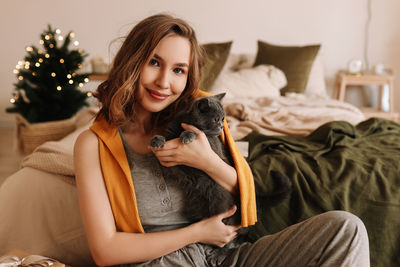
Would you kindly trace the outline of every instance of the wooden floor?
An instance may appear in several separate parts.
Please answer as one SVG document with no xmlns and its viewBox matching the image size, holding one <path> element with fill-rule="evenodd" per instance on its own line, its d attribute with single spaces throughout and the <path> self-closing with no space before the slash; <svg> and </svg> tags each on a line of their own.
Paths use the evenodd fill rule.
<svg viewBox="0 0 400 267">
<path fill-rule="evenodd" d="M 22 156 L 20 156 L 15 152 L 14 145 L 15 147 L 14 138 L 14 128 L 10 126 L 10 127 L 0 127 L 0 184 L 9 176 L 15 172 L 20 168 L 20 163 L 22 159 Z"/>
</svg>

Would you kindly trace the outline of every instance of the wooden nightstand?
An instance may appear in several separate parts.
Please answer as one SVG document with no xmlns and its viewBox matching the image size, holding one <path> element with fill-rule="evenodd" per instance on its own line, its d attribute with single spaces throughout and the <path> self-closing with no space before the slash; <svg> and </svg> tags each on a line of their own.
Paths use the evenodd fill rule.
<svg viewBox="0 0 400 267">
<path fill-rule="evenodd" d="M 385 74 L 380 75 L 374 74 L 361 74 L 357 75 L 349 74 L 343 70 L 339 70 L 337 77 L 337 85 L 334 92 L 334 98 L 344 102 L 345 96 L 347 86 L 357 86 L 374 85 L 378 85 L 379 91 L 379 96 L 378 107 L 377 109 L 366 107 L 361 107 L 360 109 L 364 114 L 366 118 L 377 117 L 385 118 L 391 120 L 398 121 L 399 117 L 399 113 L 394 112 L 394 76 L 392 70 L 386 70 Z M 388 84 L 389 92 L 389 111 L 384 111 L 382 108 L 382 101 L 384 85 Z"/>
</svg>

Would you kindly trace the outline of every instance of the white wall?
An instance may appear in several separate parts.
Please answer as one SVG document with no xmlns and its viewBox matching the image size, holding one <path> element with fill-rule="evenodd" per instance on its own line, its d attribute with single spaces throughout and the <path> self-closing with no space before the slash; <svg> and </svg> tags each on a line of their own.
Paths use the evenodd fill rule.
<svg viewBox="0 0 400 267">
<path fill-rule="evenodd" d="M 345 67 L 350 59 L 363 57 L 365 26 L 367 15 L 367 0 L 249 0 L 245 1 L 227 0 L 151 0 L 147 1 L 121 0 L 110 1 L 106 0 L 71 0 L 67 1 L 47 0 L 23 1 L 3 0 L 0 12 L 1 59 L 0 68 L 0 124 L 13 123 L 14 116 L 3 111 L 9 105 L 13 84 L 16 80 L 13 70 L 17 62 L 25 56 L 25 46 L 32 44 L 39 45 L 39 34 L 46 28 L 48 23 L 66 33 L 70 30 L 74 31 L 82 49 L 89 53 L 90 57 L 99 56 L 109 59 L 109 44 L 115 38 L 122 36 L 139 20 L 156 12 L 169 12 L 188 20 L 196 29 L 200 43 L 234 40 L 232 52 L 256 52 L 256 41 L 260 39 L 271 43 L 285 45 L 301 45 L 313 43 L 321 43 L 328 88 L 331 93 L 337 70 Z M 400 0 L 372 0 L 372 17 L 369 42 L 369 61 L 371 66 L 377 63 L 382 63 L 393 68 L 396 73 L 400 73 L 400 33 L 395 25 L 400 25 Z M 400 92 L 396 93 L 396 110 L 400 111 Z M 400 89 L 400 76 L 397 75 L 396 89 Z"/>
</svg>

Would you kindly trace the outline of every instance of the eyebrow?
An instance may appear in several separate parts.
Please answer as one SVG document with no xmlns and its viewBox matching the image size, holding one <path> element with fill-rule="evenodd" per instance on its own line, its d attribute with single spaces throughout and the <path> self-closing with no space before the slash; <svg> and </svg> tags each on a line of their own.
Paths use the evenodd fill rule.
<svg viewBox="0 0 400 267">
<path fill-rule="evenodd" d="M 186 63 L 175 63 L 174 65 L 181 67 L 185 67 L 187 68 L 190 66 Z M 153 56 L 155 58 L 159 60 L 164 61 L 164 59 L 162 57 L 155 53 Z"/>
</svg>

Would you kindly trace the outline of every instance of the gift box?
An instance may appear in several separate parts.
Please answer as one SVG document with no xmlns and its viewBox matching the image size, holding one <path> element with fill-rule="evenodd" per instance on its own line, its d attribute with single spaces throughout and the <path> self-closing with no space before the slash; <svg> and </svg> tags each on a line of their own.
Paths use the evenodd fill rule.
<svg viewBox="0 0 400 267">
<path fill-rule="evenodd" d="M 13 250 L 0 257 L 0 267 L 29 267 L 27 266 L 34 267 L 69 267 L 65 265 L 66 264 L 61 263 L 54 259 L 43 256 L 37 255 L 32 255 L 26 252 L 19 250 Z"/>
</svg>

